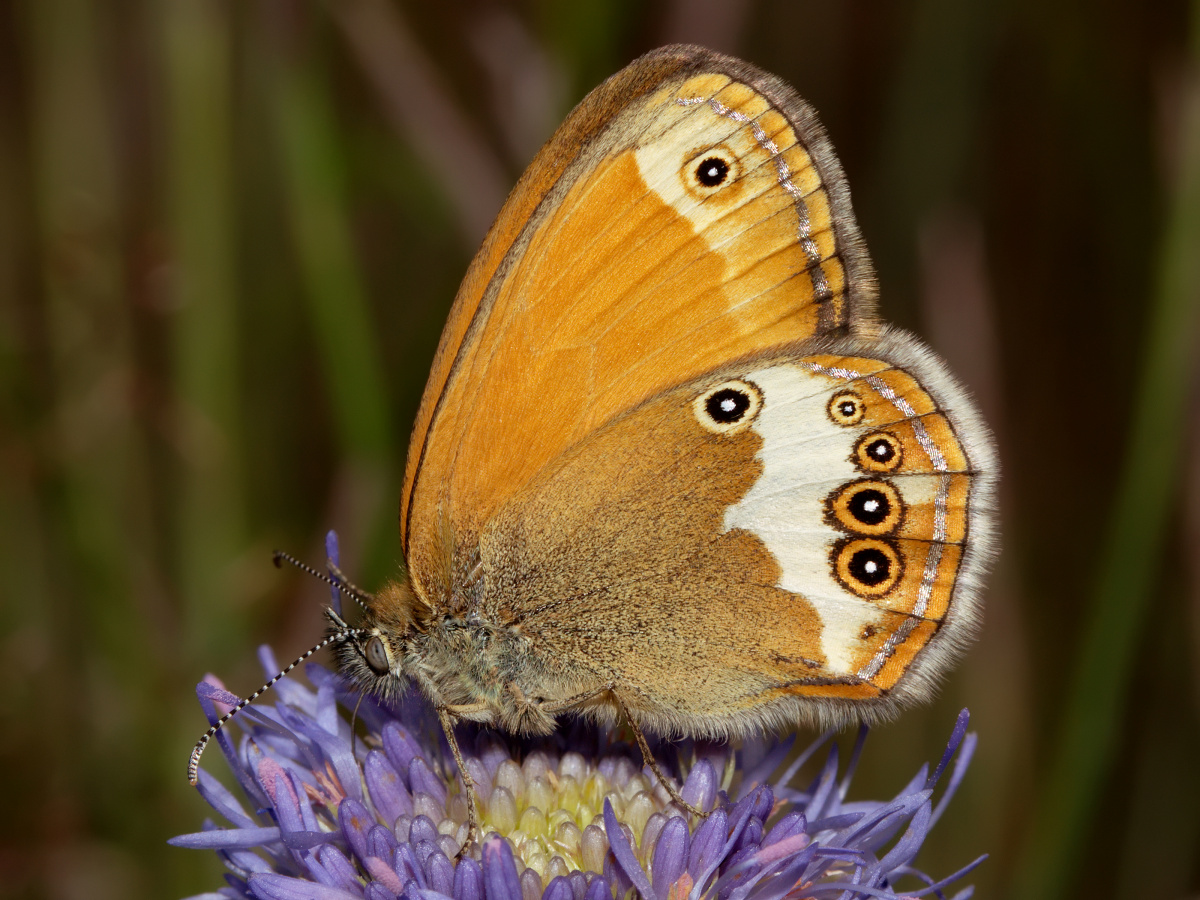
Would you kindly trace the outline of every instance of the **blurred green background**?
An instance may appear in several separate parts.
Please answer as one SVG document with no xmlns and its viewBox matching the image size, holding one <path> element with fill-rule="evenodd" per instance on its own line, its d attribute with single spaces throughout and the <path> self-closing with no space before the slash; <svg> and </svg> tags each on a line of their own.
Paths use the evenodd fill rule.
<svg viewBox="0 0 1200 900">
<path fill-rule="evenodd" d="M 876 731 L 855 789 L 865 796 L 892 793 L 941 748 L 959 707 L 970 706 L 982 746 L 962 792 L 918 861 L 944 875 L 985 851 L 993 855 L 973 876 L 980 898 L 1181 898 L 1200 894 L 1200 422 L 1196 367 L 1200 283 L 1200 6 L 1184 2 L 1000 0 L 717 0 L 480 2 L 395 0 L 10 0 L 0 5 L 0 561 L 4 575 L 0 759 L 9 811 L 0 827 L 0 895 L 48 898 L 171 898 L 219 886 L 216 858 L 165 846 L 167 836 L 196 829 L 208 810 L 184 779 L 185 758 L 204 725 L 192 687 L 209 670 L 244 694 L 261 682 L 252 647 L 267 640 L 287 659 L 317 640 L 324 589 L 269 562 L 275 546 L 319 563 L 326 529 L 340 530 L 346 571 L 371 588 L 398 568 L 395 511 L 408 431 L 446 311 L 470 256 L 516 175 L 585 91 L 647 49 L 682 39 L 740 55 L 788 79 L 820 112 L 847 169 L 861 225 L 881 274 L 883 317 L 923 334 L 972 388 L 998 437 L 1003 468 L 1003 554 L 991 580 L 982 637 L 933 705 Z"/>
</svg>

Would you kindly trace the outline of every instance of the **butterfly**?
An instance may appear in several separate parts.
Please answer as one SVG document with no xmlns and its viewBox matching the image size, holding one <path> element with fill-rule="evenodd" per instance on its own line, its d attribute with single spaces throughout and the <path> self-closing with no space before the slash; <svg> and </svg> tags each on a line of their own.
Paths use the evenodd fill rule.
<svg viewBox="0 0 1200 900">
<path fill-rule="evenodd" d="M 526 735 L 549 734 L 563 713 L 628 723 L 659 776 L 642 732 L 725 738 L 754 731 L 878 719 L 927 696 L 974 632 L 980 583 L 992 550 L 995 461 L 989 434 L 967 395 L 927 346 L 875 319 L 876 283 L 840 165 L 814 111 L 783 81 L 739 60 L 692 46 L 669 46 L 645 55 L 589 93 L 546 144 L 517 184 L 468 270 L 445 326 L 412 433 L 399 508 L 405 575 L 374 595 L 362 594 L 366 619 L 353 628 L 336 615 L 331 635 L 341 670 L 360 686 L 386 700 L 415 685 L 435 706 L 465 779 L 453 725 L 467 720 Z"/>
</svg>

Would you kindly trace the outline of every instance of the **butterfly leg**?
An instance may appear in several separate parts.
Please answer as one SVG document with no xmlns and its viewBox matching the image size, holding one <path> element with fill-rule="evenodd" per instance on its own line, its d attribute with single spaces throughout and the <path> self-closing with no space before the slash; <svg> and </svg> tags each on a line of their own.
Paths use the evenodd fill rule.
<svg viewBox="0 0 1200 900">
<path fill-rule="evenodd" d="M 467 802 L 468 830 L 466 837 L 455 858 L 460 859 L 471 845 L 477 841 L 479 828 L 478 803 L 475 784 L 467 768 L 454 732 L 455 714 L 467 710 L 438 705 L 436 712 L 462 779 Z"/>
<path fill-rule="evenodd" d="M 614 686 L 609 689 L 610 693 L 633 732 L 644 759 L 644 764 L 648 766 L 674 802 L 689 812 L 702 818 L 706 818 L 712 812 L 702 810 L 685 801 L 671 778 L 662 771 L 655 758 L 651 752 L 643 732 Z"/>
<path fill-rule="evenodd" d="M 670 777 L 664 773 L 652 753 L 643 732 L 619 694 L 615 685 L 609 685 L 565 700 L 542 704 L 543 711 L 551 715 L 571 709 L 605 694 L 611 696 L 633 732 L 643 756 L 644 762 L 663 786 L 674 802 L 691 813 L 700 817 L 706 817 L 711 813 L 699 809 L 684 800 Z"/>
</svg>

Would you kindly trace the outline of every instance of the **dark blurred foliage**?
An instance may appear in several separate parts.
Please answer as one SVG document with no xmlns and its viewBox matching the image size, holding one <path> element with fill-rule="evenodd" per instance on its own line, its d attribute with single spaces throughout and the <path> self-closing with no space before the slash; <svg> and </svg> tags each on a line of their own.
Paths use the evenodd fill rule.
<svg viewBox="0 0 1200 900">
<path fill-rule="evenodd" d="M 316 641 L 324 589 L 269 562 L 274 546 L 320 562 L 325 529 L 341 531 L 347 571 L 374 587 L 399 567 L 394 518 L 407 433 L 457 280 L 510 185 L 554 126 L 588 89 L 650 47 L 685 39 L 740 55 L 787 79 L 819 109 L 847 169 L 861 224 L 880 271 L 883 317 L 924 334 L 973 389 L 998 436 L 1003 464 L 1003 554 L 991 583 L 982 638 L 931 708 L 911 713 L 873 738 L 858 788 L 893 793 L 920 762 L 936 754 L 957 708 L 970 705 L 982 748 L 962 794 L 920 860 L 925 871 L 947 873 L 987 850 L 993 857 L 974 875 L 981 897 L 1179 898 L 1200 891 L 1200 653 L 1200 437 L 1195 368 L 1200 247 L 1200 6 L 1174 2 L 1031 0 L 550 2 L 24 0 L 0 5 L 0 539 L 4 580 L 0 754 L 8 807 L 0 850 L 0 895 L 55 898 L 174 897 L 218 886 L 217 860 L 165 846 L 167 836 L 197 828 L 205 808 L 183 777 L 186 757 L 203 724 L 191 687 L 208 670 L 244 694 L 259 683 L 252 646 L 269 640 L 284 657 Z"/>
</svg>

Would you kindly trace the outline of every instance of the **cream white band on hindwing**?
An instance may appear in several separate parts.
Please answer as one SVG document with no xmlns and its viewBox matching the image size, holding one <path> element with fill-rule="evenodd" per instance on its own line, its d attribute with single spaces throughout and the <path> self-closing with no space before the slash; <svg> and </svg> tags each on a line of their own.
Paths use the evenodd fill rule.
<svg viewBox="0 0 1200 900">
<path fill-rule="evenodd" d="M 781 568 L 779 587 L 808 598 L 822 614 L 822 649 L 830 671 L 870 681 L 921 621 L 928 610 L 948 535 L 947 521 L 951 482 L 947 460 L 913 406 L 880 375 L 804 361 L 748 372 L 744 377 L 762 389 L 762 406 L 752 427 L 762 438 L 762 475 L 740 501 L 726 509 L 724 529 L 742 528 L 760 537 Z M 864 422 L 860 427 L 833 420 L 828 409 L 829 397 L 856 381 L 886 401 L 912 430 L 914 438 L 928 458 L 931 471 L 926 476 L 901 475 L 895 479 L 906 503 L 932 503 L 932 541 L 925 559 L 914 605 L 867 663 L 856 666 L 852 658 L 864 630 L 881 627 L 888 607 L 852 594 L 831 570 L 829 551 L 845 535 L 826 518 L 826 496 L 830 485 L 850 484 L 864 475 L 852 460 L 854 443 L 871 428 Z M 925 491 L 926 479 L 936 479 L 936 488 Z M 830 452 L 844 444 L 845 452 Z"/>
<path fill-rule="evenodd" d="M 727 107 L 714 98 L 696 98 L 676 98 L 676 103 L 681 106 L 707 104 L 715 113 L 738 123 L 749 126 L 757 142 L 770 156 L 776 168 L 778 183 L 792 197 L 797 217 L 797 239 L 807 259 L 815 298 L 818 302 L 828 300 L 832 295 L 825 272 L 821 266 L 821 253 L 811 234 L 811 223 L 803 193 L 793 182 L 790 168 L 775 142 L 769 137 L 758 122 L 742 113 Z"/>
<path fill-rule="evenodd" d="M 936 445 L 913 408 L 884 381 L 878 377 L 839 367 L 825 367 L 815 363 L 800 363 L 810 370 L 848 381 L 862 379 L 912 422 L 915 436 L 930 460 L 935 470 L 942 473 L 939 488 L 935 497 L 934 542 L 927 557 L 917 600 L 913 612 L 914 617 L 906 619 L 869 662 L 858 671 L 858 676 L 866 680 L 873 678 L 899 645 L 909 636 L 919 620 L 914 616 L 922 616 L 926 612 L 940 563 L 946 534 L 947 505 L 950 485 L 945 456 Z"/>
</svg>

